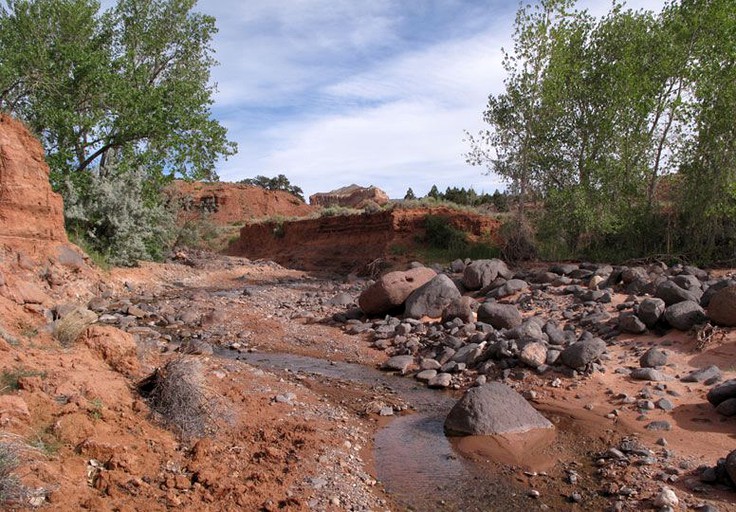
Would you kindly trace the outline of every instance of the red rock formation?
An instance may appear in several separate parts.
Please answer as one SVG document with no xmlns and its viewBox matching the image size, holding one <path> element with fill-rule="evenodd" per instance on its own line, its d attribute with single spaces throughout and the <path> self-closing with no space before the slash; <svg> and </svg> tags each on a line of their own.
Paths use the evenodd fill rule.
<svg viewBox="0 0 736 512">
<path fill-rule="evenodd" d="M 0 236 L 39 240 L 68 241 L 64 226 L 62 197 L 52 191 L 49 182 L 49 169 L 45 162 L 43 148 L 39 142 L 22 123 L 0 113 Z"/>
<path fill-rule="evenodd" d="M 221 182 L 209 183 L 176 181 L 169 189 L 170 196 L 176 200 L 182 208 L 179 214 L 179 220 L 183 222 L 200 218 L 205 214 L 210 221 L 220 225 L 227 225 L 270 216 L 300 217 L 309 215 L 314 209 L 293 195 L 283 191 L 270 191 L 263 188 L 234 183 Z"/>
<path fill-rule="evenodd" d="M 53 192 L 49 180 L 49 169 L 44 159 L 44 150 L 39 142 L 22 123 L 4 114 L 0 114 L 0 305 L 6 305 L 5 315 L 10 315 L 13 310 L 4 300 L 16 305 L 24 305 L 26 309 L 38 312 L 62 295 L 77 297 L 87 294 L 98 277 L 88 264 L 88 259 L 80 249 L 69 242 L 64 228 L 63 205 L 61 196 Z"/>
<path fill-rule="evenodd" d="M 232 255 L 270 259 L 288 267 L 309 270 L 325 269 L 343 271 L 355 270 L 379 258 L 391 257 L 394 252 L 409 251 L 424 234 L 424 221 L 427 215 L 445 216 L 453 226 L 469 234 L 471 238 L 497 239 L 500 222 L 490 217 L 443 207 L 428 209 L 399 209 L 354 215 L 325 217 L 275 223 L 271 222 L 250 224 L 241 229 L 239 239 L 229 246 L 228 253 Z"/>
<path fill-rule="evenodd" d="M 389 202 L 389 198 L 387 194 L 380 189 L 373 186 L 366 188 L 354 184 L 326 193 L 319 193 L 312 195 L 309 199 L 311 205 L 327 207 L 332 206 L 338 206 L 352 208 L 360 208 L 366 205 L 370 201 L 382 206 Z"/>
</svg>

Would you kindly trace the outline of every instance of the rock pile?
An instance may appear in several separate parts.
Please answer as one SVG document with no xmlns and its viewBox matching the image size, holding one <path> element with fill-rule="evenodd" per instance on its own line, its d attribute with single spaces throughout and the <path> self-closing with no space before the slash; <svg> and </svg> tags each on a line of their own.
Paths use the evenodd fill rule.
<svg viewBox="0 0 736 512">
<path fill-rule="evenodd" d="M 557 264 L 548 269 L 512 272 L 502 260 L 455 261 L 445 272 L 436 275 L 433 269 L 419 267 L 387 274 L 363 291 L 358 302 L 368 316 L 395 314 L 372 320 L 338 318 L 345 321 L 345 329 L 352 333 L 372 332 L 373 344 L 391 357 L 402 356 L 401 373 L 415 369 L 417 378 L 437 387 L 442 383 L 459 388 L 470 379 L 499 374 L 506 376 L 520 370 L 532 370 L 538 373 L 557 371 L 566 376 L 606 370 L 601 363 L 606 357 L 606 349 L 622 333 L 639 334 L 651 331 L 662 333 L 670 329 L 688 331 L 710 321 L 728 324 L 728 313 L 736 317 L 736 283 L 730 279 L 710 279 L 707 273 L 695 267 L 677 265 L 669 268 L 661 264 L 633 267 L 587 264 Z M 664 364 L 667 355 L 660 350 L 651 352 L 642 361 L 642 367 L 632 372 L 632 378 L 653 381 L 664 380 L 655 368 Z M 424 316 L 440 320 L 432 324 L 418 321 Z M 404 314 L 396 314 L 403 306 Z"/>
</svg>

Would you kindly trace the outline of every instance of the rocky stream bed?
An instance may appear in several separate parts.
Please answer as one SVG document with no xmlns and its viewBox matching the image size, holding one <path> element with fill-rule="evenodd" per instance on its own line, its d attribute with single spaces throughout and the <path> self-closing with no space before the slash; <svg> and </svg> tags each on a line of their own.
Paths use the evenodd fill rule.
<svg viewBox="0 0 736 512">
<path fill-rule="evenodd" d="M 723 460 L 733 449 L 734 422 L 730 400 L 736 352 L 732 330 L 714 325 L 709 302 L 717 291 L 734 284 L 726 274 L 715 276 L 691 267 L 667 267 L 661 263 L 627 267 L 569 264 L 512 271 L 501 262 L 490 260 L 497 270 L 469 273 L 470 261 L 432 270 L 418 265 L 407 272 L 429 276 L 400 301 L 379 311 L 364 298 L 386 282 L 291 272 L 271 262 L 208 258 L 190 259 L 187 272 L 158 276 L 164 284 L 152 290 L 134 275 L 126 280 L 125 293 L 98 297 L 88 304 L 100 323 L 112 324 L 136 336 L 140 348 L 165 354 L 184 353 L 207 359 L 223 358 L 265 371 L 319 395 L 327 409 L 356 418 L 363 426 L 342 438 L 332 432 L 318 441 L 353 453 L 337 470 L 357 477 L 332 490 L 335 474 L 329 471 L 306 480 L 310 498 L 295 500 L 311 509 L 372 510 L 736 510 L 731 460 Z M 467 388 L 499 380 L 518 392 L 555 425 L 553 432 L 447 438 L 442 427 L 447 412 Z M 299 393 L 275 394 L 272 400 L 298 409 Z M 401 315 L 398 308 L 410 294 L 430 288 L 430 296 L 410 299 Z"/>
</svg>

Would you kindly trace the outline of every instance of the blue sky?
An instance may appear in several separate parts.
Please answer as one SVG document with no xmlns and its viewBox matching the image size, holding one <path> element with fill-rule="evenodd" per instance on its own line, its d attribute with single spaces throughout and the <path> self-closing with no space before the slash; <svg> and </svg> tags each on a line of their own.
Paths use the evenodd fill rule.
<svg viewBox="0 0 736 512">
<path fill-rule="evenodd" d="M 215 16 L 219 30 L 213 44 L 220 65 L 212 71 L 219 88 L 212 113 L 229 129 L 229 137 L 239 144 L 239 154 L 220 164 L 217 171 L 222 181 L 235 181 L 260 174 L 270 176 L 284 174 L 309 195 L 354 183 L 381 187 L 392 197 L 402 197 L 409 186 L 419 195 L 424 195 L 434 183 L 443 191 L 447 186 L 475 187 L 476 191 L 492 192 L 505 186 L 498 177 L 483 175 L 483 169 L 465 164 L 464 129 L 474 133 L 483 127 L 481 116 L 489 94 L 502 91 L 501 47 L 510 47 L 517 2 L 487 0 L 200 0 L 196 10 Z M 611 1 L 587 0 L 578 3 L 598 16 L 609 9 Z M 628 6 L 660 10 L 662 0 L 631 0 Z"/>
</svg>

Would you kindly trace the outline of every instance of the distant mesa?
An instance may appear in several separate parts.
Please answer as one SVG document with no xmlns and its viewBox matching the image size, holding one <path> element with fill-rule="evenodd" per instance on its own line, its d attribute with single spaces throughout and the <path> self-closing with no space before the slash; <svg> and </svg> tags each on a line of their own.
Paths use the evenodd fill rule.
<svg viewBox="0 0 736 512">
<path fill-rule="evenodd" d="M 389 197 L 384 191 L 374 186 L 364 187 L 354 184 L 325 193 L 317 193 L 310 196 L 309 200 L 311 206 L 320 206 L 325 207 L 336 206 L 352 208 L 362 208 L 370 201 L 382 206 L 389 202 Z"/>
</svg>

